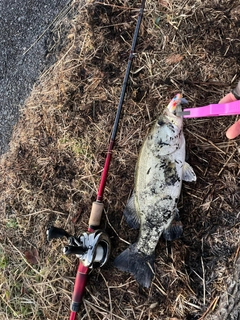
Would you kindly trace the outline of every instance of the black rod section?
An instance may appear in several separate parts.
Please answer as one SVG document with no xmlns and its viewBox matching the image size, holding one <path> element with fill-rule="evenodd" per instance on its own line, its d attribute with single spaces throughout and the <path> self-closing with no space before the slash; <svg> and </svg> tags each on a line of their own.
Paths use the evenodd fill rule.
<svg viewBox="0 0 240 320">
<path fill-rule="evenodd" d="M 131 67 L 132 61 L 134 56 L 134 52 L 137 40 L 141 22 L 145 5 L 146 0 L 142 0 L 141 7 L 139 13 L 138 18 L 133 37 L 132 45 L 128 61 L 128 63 L 125 75 L 123 82 L 122 89 L 119 102 L 115 119 L 112 133 L 111 137 L 111 141 L 115 141 L 115 139 L 118 127 L 120 115 L 121 115 L 121 111 L 124 100 L 125 93 Z"/>
</svg>

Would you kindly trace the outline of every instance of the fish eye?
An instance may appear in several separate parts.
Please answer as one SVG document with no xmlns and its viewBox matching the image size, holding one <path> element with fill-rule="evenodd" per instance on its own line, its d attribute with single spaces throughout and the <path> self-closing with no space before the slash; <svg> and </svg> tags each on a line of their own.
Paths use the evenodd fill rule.
<svg viewBox="0 0 240 320">
<path fill-rule="evenodd" d="M 162 126 L 166 123 L 161 119 L 158 120 L 158 125 L 161 126 Z"/>
</svg>

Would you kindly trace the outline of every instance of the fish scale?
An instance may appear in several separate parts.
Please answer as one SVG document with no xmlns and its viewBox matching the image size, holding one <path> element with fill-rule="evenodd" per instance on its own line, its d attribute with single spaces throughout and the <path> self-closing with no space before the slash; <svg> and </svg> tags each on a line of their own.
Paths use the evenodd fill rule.
<svg viewBox="0 0 240 320">
<path fill-rule="evenodd" d="M 189 164 L 185 162 L 185 139 L 183 133 L 183 121 L 182 116 L 176 115 L 176 111 L 179 111 L 182 103 L 186 103 L 186 100 L 182 98 L 181 94 L 177 94 L 171 101 L 157 120 L 150 132 L 147 136 L 141 148 L 136 166 L 135 177 L 134 191 L 125 208 L 124 213 L 127 223 L 134 228 L 140 228 L 139 235 L 137 241 L 124 251 L 115 259 L 114 263 L 116 267 L 123 271 L 130 272 L 141 286 L 149 287 L 153 277 L 155 248 L 162 234 L 168 240 L 173 240 L 182 235 L 182 226 L 176 225 L 170 226 L 178 211 L 177 204 L 181 191 L 182 181 L 196 181 L 195 173 Z"/>
</svg>

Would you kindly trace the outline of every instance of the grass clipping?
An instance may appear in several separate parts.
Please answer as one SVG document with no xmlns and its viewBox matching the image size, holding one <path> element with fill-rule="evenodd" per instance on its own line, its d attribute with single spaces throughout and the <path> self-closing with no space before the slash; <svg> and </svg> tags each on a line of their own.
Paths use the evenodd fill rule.
<svg viewBox="0 0 240 320">
<path fill-rule="evenodd" d="M 137 238 L 137 233 L 127 226 L 121 214 L 134 184 L 134 170 L 138 152 L 144 137 L 158 115 L 177 92 L 183 91 L 191 106 L 215 103 L 236 84 L 236 80 L 240 78 L 239 65 L 240 34 L 238 17 L 240 12 L 238 1 L 185 1 L 161 0 L 147 2 L 128 85 L 124 107 L 105 192 L 105 214 L 101 223 L 111 238 L 113 247 L 110 262 L 101 269 L 91 271 L 78 319 L 175 319 L 236 319 L 239 309 L 239 207 L 239 138 L 229 142 L 225 136 L 226 129 L 237 119 L 232 117 L 193 119 L 184 120 L 184 129 L 187 145 L 188 162 L 193 166 L 198 179 L 196 183 L 184 184 L 179 205 L 184 231 L 182 239 L 166 244 L 161 238 L 156 250 L 155 277 L 149 290 L 141 288 L 130 275 L 116 270 L 112 265 L 113 259 Z M 69 233 L 78 234 L 87 229 L 91 205 L 95 199 L 121 89 L 139 9 L 139 1 L 113 1 L 75 4 L 75 15 L 70 22 L 71 27 L 58 54 L 58 61 L 40 78 L 22 111 L 20 120 L 15 129 L 9 152 L 1 158 L 0 198 L 1 218 L 0 269 L 1 282 L 0 319 L 67 319 L 78 260 L 74 257 L 67 257 L 62 254 L 63 241 L 59 240 L 48 243 L 46 239 L 46 230 L 51 225 L 66 228 Z"/>
</svg>

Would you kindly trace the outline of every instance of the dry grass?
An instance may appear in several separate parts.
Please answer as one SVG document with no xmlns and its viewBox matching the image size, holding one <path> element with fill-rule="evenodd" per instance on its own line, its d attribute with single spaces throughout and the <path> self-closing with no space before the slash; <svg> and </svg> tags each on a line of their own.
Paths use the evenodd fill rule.
<svg viewBox="0 0 240 320">
<path fill-rule="evenodd" d="M 112 240 L 113 249 L 110 262 L 100 270 L 94 270 L 90 276 L 79 319 L 136 319 L 140 320 L 155 319 L 177 320 L 205 319 L 217 309 L 222 293 L 226 291 L 239 253 L 239 140 L 228 141 L 225 136 L 226 130 L 236 117 L 191 120 L 185 120 L 185 133 L 188 149 L 188 161 L 193 166 L 199 181 L 194 184 L 184 184 L 180 204 L 180 211 L 184 228 L 184 235 L 180 240 L 167 244 L 161 239 L 156 251 L 155 278 L 149 290 L 140 288 L 132 277 L 113 268 L 112 259 L 128 245 L 124 241 L 133 242 L 138 234 L 128 228 L 122 216 L 122 211 L 133 186 L 134 169 L 140 144 L 153 121 L 176 92 L 183 91 L 191 106 L 202 105 L 218 101 L 239 80 L 239 26 L 238 15 L 240 8 L 237 1 L 184 1 L 164 0 L 147 2 L 141 27 L 118 135 L 105 193 L 105 215 L 102 223 Z M 67 319 L 77 262 L 74 257 L 66 258 L 62 253 L 62 241 L 47 242 L 45 232 L 51 224 L 65 228 L 72 234 L 78 234 L 86 230 L 92 202 L 95 198 L 117 106 L 139 8 L 139 2 L 127 1 L 102 2 L 75 4 L 75 16 L 69 23 L 69 32 L 63 40 L 56 29 L 56 44 L 59 49 L 58 61 L 52 68 L 43 74 L 28 100 L 14 132 L 10 151 L 1 158 L 0 181 L 1 194 L 0 198 L 1 230 L 0 263 L 1 290 L 0 311 L 1 319 Z"/>
</svg>

